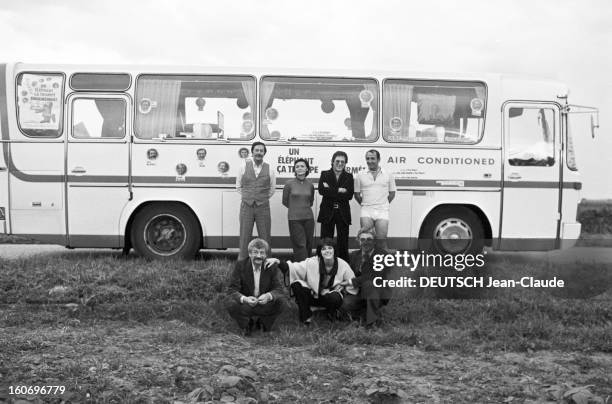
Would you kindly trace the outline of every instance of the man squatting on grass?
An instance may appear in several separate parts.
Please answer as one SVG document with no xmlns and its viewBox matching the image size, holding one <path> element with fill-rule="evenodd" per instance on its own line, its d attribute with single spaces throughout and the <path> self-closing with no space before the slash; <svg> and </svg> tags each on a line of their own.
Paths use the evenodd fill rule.
<svg viewBox="0 0 612 404">
<path fill-rule="evenodd" d="M 342 307 L 342 311 L 346 312 L 351 316 L 365 317 L 365 323 L 367 327 L 378 325 L 382 322 L 381 315 L 381 309 L 389 302 L 392 293 L 392 289 L 388 287 L 374 287 L 374 277 L 381 277 L 384 279 L 389 279 L 391 275 L 391 267 L 385 267 L 380 271 L 374 271 L 374 256 L 379 255 L 384 256 L 388 253 L 380 247 L 375 247 L 375 231 L 371 228 L 363 228 L 358 231 L 357 238 L 361 249 L 351 252 L 349 259 L 350 265 L 356 277 L 351 280 L 352 287 L 359 288 L 359 295 L 345 294 Z"/>
<path fill-rule="evenodd" d="M 248 258 L 238 261 L 231 274 L 229 283 L 228 292 L 231 301 L 227 307 L 228 312 L 236 321 L 246 336 L 250 335 L 255 325 L 262 327 L 264 332 L 270 331 L 276 318 L 283 310 L 285 306 L 285 292 L 279 276 L 278 265 L 263 265 L 266 260 L 269 246 L 265 240 L 257 238 L 248 243 Z M 257 318 L 257 323 L 253 320 Z"/>
</svg>

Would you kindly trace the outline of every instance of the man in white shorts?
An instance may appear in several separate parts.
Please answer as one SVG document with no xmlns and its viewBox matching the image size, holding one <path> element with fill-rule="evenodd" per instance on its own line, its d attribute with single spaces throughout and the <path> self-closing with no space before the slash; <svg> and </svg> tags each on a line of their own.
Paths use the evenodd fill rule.
<svg viewBox="0 0 612 404">
<path fill-rule="evenodd" d="M 387 172 L 380 167 L 380 153 L 373 149 L 366 152 L 366 162 L 369 170 L 361 170 L 355 178 L 354 193 L 355 198 L 361 206 L 360 222 L 361 228 L 374 228 L 376 232 L 376 247 L 387 250 L 387 237 L 389 221 L 389 212 L 390 202 L 394 199 L 396 191 L 396 186 L 394 177 L 391 172 Z"/>
</svg>

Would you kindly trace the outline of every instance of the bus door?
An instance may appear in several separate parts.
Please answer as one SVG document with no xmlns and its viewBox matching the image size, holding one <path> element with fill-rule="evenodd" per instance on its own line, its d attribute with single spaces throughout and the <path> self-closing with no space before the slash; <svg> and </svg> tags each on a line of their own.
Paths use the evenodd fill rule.
<svg viewBox="0 0 612 404">
<path fill-rule="evenodd" d="M 504 128 L 504 153 L 501 231 L 500 249 L 513 250 L 548 250 L 556 248 L 560 219 L 560 167 L 562 166 L 560 148 L 560 112 L 557 104 L 547 103 L 508 102 L 503 106 Z"/>
<path fill-rule="evenodd" d="M 68 98 L 69 120 L 69 134 L 67 142 L 67 163 L 66 167 L 67 189 L 67 230 L 70 247 L 119 247 L 123 244 L 120 235 L 119 222 L 120 214 L 130 198 L 130 180 L 129 163 L 130 147 L 129 112 L 130 100 L 127 95 L 115 94 L 91 94 L 79 93 Z"/>
</svg>

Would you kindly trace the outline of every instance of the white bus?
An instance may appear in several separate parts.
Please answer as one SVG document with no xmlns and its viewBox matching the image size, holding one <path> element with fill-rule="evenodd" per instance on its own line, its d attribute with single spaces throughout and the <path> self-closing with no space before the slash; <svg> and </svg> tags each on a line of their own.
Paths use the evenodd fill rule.
<svg viewBox="0 0 612 404">
<path fill-rule="evenodd" d="M 260 69 L 220 69 L 138 66 L 0 64 L 0 233 L 18 235 L 68 247 L 133 248 L 144 257 L 192 257 L 200 248 L 221 249 L 238 247 L 240 198 L 235 189 L 236 172 L 249 155 L 251 142 L 264 141 L 268 151 L 265 159 L 277 173 L 277 192 L 272 198 L 272 248 L 290 247 L 286 211 L 281 204 L 282 185 L 292 176 L 293 161 L 299 157 L 308 158 L 312 169 L 309 179 L 316 185 L 321 170 L 329 169 L 332 154 L 339 149 L 348 153 L 347 169 L 355 174 L 365 168 L 365 151 L 379 149 L 382 167 L 395 173 L 398 192 L 391 206 L 389 247 L 400 249 L 424 248 L 444 253 L 478 252 L 485 246 L 503 250 L 547 250 L 572 246 L 581 231 L 576 215 L 581 186 L 569 130 L 567 88 L 561 83 L 496 75 L 455 75 L 361 72 L 264 71 Z M 358 230 L 360 208 L 353 199 L 351 236 Z M 316 218 L 321 197 L 317 194 L 313 210 Z"/>
</svg>

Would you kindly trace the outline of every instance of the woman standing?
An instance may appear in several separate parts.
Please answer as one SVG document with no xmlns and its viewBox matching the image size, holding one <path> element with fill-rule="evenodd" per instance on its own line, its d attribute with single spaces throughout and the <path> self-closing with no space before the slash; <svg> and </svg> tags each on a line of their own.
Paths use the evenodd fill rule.
<svg viewBox="0 0 612 404">
<path fill-rule="evenodd" d="M 302 261 L 311 256 L 312 247 L 315 223 L 313 213 L 311 208 L 314 201 L 314 187 L 310 181 L 305 178 L 310 172 L 309 164 L 306 159 L 299 158 L 294 163 L 294 170 L 295 178 L 288 181 L 284 186 L 282 202 L 284 206 L 288 208 L 288 218 L 289 230 L 295 261 Z"/>
</svg>

